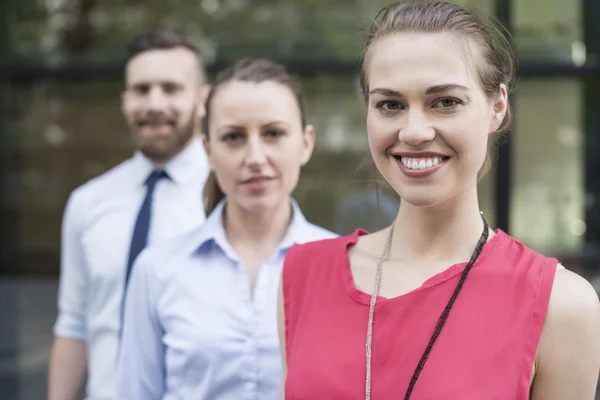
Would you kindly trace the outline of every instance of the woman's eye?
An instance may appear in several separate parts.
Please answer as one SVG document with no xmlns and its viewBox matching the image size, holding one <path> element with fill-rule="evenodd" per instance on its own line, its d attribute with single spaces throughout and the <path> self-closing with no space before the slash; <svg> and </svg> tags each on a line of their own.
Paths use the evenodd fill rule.
<svg viewBox="0 0 600 400">
<path fill-rule="evenodd" d="M 267 130 L 265 133 L 266 136 L 275 138 L 278 137 L 282 136 L 286 133 L 284 131 L 276 129 L 270 129 L 272 130 Z"/>
<path fill-rule="evenodd" d="M 240 133 L 228 133 L 223 136 L 223 140 L 227 142 L 239 142 L 242 138 L 243 140 L 243 135 Z"/>
<path fill-rule="evenodd" d="M 437 101 L 434 105 L 434 107 L 441 108 L 451 108 L 461 104 L 463 103 L 460 100 L 452 98 L 445 98 Z"/>
<path fill-rule="evenodd" d="M 402 107 L 401 103 L 397 101 L 389 100 L 383 100 L 385 101 L 381 101 L 376 104 L 376 108 L 385 111 L 395 111 L 401 109 Z"/>
</svg>

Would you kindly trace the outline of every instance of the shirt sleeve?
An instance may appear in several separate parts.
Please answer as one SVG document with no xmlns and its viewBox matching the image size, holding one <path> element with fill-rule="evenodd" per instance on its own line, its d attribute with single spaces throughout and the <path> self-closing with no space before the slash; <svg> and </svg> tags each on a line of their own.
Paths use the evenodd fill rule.
<svg viewBox="0 0 600 400">
<path fill-rule="evenodd" d="M 153 287 L 156 282 L 153 274 L 152 261 L 148 255 L 148 251 L 144 250 L 140 254 L 133 266 L 125 303 L 125 310 L 117 373 L 116 398 L 123 400 L 157 400 L 161 399 L 165 388 L 165 347 L 162 341 L 164 331 L 156 313 L 156 306 L 157 298 L 154 292 Z"/>
<path fill-rule="evenodd" d="M 61 260 L 58 299 L 58 316 L 54 326 L 54 335 L 79 340 L 85 342 L 87 337 L 86 322 L 86 295 L 88 291 L 88 273 L 81 242 L 82 232 L 80 221 L 85 211 L 79 191 L 74 191 L 68 199 L 63 218 L 61 233 Z"/>
</svg>

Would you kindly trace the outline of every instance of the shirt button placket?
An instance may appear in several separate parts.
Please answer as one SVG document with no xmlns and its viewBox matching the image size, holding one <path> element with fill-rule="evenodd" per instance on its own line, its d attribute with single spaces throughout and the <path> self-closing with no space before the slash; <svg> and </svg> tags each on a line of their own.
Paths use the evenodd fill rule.
<svg viewBox="0 0 600 400">
<path fill-rule="evenodd" d="M 249 287 L 247 276 L 244 277 L 247 279 L 240 279 L 241 282 L 245 282 L 240 290 L 248 315 L 247 333 L 247 338 L 244 351 L 244 363 L 246 367 L 242 373 L 243 385 L 243 399 L 248 400 L 253 400 L 257 399 L 256 380 L 257 376 L 258 362 L 256 339 L 256 335 L 258 318 L 258 314 L 255 304 L 256 298 L 252 298 L 259 295 L 260 290 L 257 286 L 253 297 Z M 240 270 L 245 274 L 247 274 L 244 266 L 240 263 Z"/>
</svg>

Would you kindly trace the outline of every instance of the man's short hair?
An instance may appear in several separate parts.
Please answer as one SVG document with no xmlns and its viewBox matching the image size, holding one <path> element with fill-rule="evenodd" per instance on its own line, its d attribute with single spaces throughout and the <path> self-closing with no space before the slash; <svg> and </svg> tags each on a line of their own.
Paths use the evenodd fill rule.
<svg viewBox="0 0 600 400">
<path fill-rule="evenodd" d="M 189 50 L 196 56 L 198 63 L 200 76 L 200 81 L 204 82 L 206 74 L 203 60 L 198 48 L 191 40 L 180 34 L 172 31 L 164 30 L 156 30 L 143 33 L 133 38 L 128 45 L 126 51 L 126 63 L 138 55 L 145 52 L 155 50 L 168 50 L 181 47 Z"/>
</svg>

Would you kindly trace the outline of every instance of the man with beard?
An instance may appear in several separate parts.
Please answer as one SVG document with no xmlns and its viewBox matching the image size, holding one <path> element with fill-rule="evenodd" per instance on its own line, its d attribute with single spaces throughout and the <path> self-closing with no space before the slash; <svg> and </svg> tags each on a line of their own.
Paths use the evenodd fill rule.
<svg viewBox="0 0 600 400">
<path fill-rule="evenodd" d="M 203 223 L 205 216 L 202 200 L 202 190 L 210 169 L 199 136 L 200 122 L 205 113 L 204 104 L 206 93 L 204 66 L 197 48 L 185 38 L 167 31 L 155 31 L 138 36 L 130 43 L 126 65 L 126 87 L 122 95 L 122 110 L 130 129 L 136 151 L 133 157 L 74 190 L 66 206 L 62 230 L 61 268 L 57 319 L 54 330 L 55 338 L 50 362 L 49 400 L 74 400 L 80 398 L 87 378 L 86 400 L 112 400 L 123 313 L 123 304 L 133 261 L 144 247 L 180 234 Z"/>
</svg>

